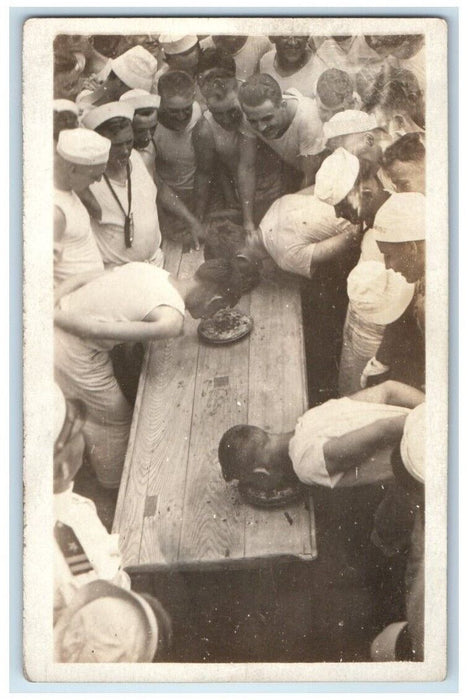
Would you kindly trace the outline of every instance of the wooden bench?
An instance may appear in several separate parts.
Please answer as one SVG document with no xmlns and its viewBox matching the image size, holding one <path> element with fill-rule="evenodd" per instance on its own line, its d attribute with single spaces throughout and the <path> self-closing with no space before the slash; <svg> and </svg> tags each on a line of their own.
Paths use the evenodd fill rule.
<svg viewBox="0 0 468 700">
<path fill-rule="evenodd" d="M 312 559 L 316 557 L 316 548 L 313 505 L 309 496 L 296 505 L 274 510 L 264 510 L 244 504 L 240 499 L 236 486 L 224 483 L 217 457 L 219 440 L 226 429 L 238 423 L 250 423 L 274 432 L 292 431 L 298 418 L 308 407 L 300 296 L 298 282 L 287 275 L 263 280 L 257 289 L 241 300 L 239 306 L 254 318 L 254 328 L 249 337 L 231 345 L 211 346 L 200 343 L 197 334 L 197 323 L 187 312 L 184 335 L 168 341 L 153 342 L 148 346 L 140 380 L 128 450 L 118 498 L 113 530 L 119 533 L 124 566 L 156 569 L 169 567 L 185 569 L 250 564 L 271 560 L 271 557 Z M 166 269 L 181 277 L 191 276 L 203 260 L 201 252 L 181 253 L 180 246 L 170 242 L 165 245 Z"/>
</svg>

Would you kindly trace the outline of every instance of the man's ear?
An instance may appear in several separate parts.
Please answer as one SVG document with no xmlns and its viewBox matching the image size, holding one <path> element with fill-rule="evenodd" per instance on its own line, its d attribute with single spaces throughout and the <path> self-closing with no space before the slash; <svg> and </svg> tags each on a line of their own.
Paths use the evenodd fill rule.
<svg viewBox="0 0 468 700">
<path fill-rule="evenodd" d="M 369 133 L 367 133 L 366 136 L 366 144 L 370 147 L 372 147 L 373 146 L 375 142 L 375 138 L 373 134 Z"/>
</svg>

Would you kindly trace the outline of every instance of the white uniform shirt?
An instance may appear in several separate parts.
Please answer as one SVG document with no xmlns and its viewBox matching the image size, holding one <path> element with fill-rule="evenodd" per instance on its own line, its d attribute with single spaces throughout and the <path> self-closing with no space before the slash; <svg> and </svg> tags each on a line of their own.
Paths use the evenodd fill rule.
<svg viewBox="0 0 468 700">
<path fill-rule="evenodd" d="M 268 74 L 277 81 L 283 92 L 295 87 L 304 97 L 315 98 L 317 82 L 320 76 L 328 67 L 317 54 L 312 54 L 306 64 L 292 75 L 284 76 L 278 73 L 275 63 L 276 55 L 276 49 L 267 53 L 261 58 L 260 65 L 260 72 Z"/>
<path fill-rule="evenodd" d="M 160 248 L 161 236 L 156 201 L 157 191 L 156 186 L 145 165 L 140 154 L 133 149 L 130 158 L 132 198 L 132 211 L 134 231 L 134 239 L 131 247 L 127 248 L 125 244 L 124 227 L 125 217 L 104 179 L 94 183 L 89 188 L 101 208 L 101 220 L 91 219 L 92 228 L 99 248 L 106 267 L 119 266 L 133 261 L 148 262 L 158 265 L 163 265 L 163 256 Z M 126 213 L 128 210 L 128 187 L 110 179 L 111 185 Z"/>
<path fill-rule="evenodd" d="M 283 270 L 307 277 L 311 276 L 311 265 L 314 253 L 315 245 L 319 242 L 341 233 L 355 228 L 351 223 L 344 219 L 336 217 L 334 208 L 330 205 L 321 201 L 311 194 L 290 194 L 282 197 L 274 202 L 259 224 L 261 241 L 265 249 L 279 267 Z"/>
<path fill-rule="evenodd" d="M 334 488 L 343 479 L 345 472 L 330 476 L 326 467 L 323 448 L 330 439 L 342 436 L 371 424 L 378 420 L 406 415 L 411 411 L 406 408 L 355 400 L 347 397 L 331 400 L 306 412 L 297 422 L 294 435 L 289 444 L 289 453 L 295 473 L 302 482 L 310 485 L 315 484 Z M 383 476 L 389 477 L 392 473 L 389 450 L 385 449 L 377 453 L 361 466 L 375 472 L 375 481 L 381 480 Z"/>
<path fill-rule="evenodd" d="M 59 304 L 61 309 L 87 316 L 100 321 L 142 321 L 156 307 L 165 305 L 177 309 L 184 317 L 185 307 L 183 299 L 169 280 L 169 272 L 156 266 L 136 262 L 113 268 L 90 282 L 62 298 Z M 96 349 L 109 350 L 119 341 L 87 339 L 81 342 Z"/>
<path fill-rule="evenodd" d="M 259 72 L 259 66 L 261 57 L 273 48 L 271 43 L 266 36 L 254 36 L 250 35 L 243 46 L 233 56 L 236 66 L 236 76 L 239 80 L 244 81 L 254 74 Z M 215 44 L 210 36 L 200 42 L 201 49 L 214 48 Z"/>
<path fill-rule="evenodd" d="M 54 494 L 54 519 L 72 528 L 94 570 L 83 574 L 73 575 L 56 540 L 54 538 L 54 616 L 60 613 L 61 609 L 69 604 L 77 588 L 93 580 L 100 579 L 105 579 L 126 589 L 130 589 L 130 580 L 128 576 L 121 568 L 122 563 L 119 548 L 119 534 L 109 534 L 99 518 L 94 503 L 89 499 L 83 497 L 73 492 L 73 483 L 66 492 Z"/>
<path fill-rule="evenodd" d="M 79 198 L 73 191 L 64 191 L 54 188 L 54 204 L 62 213 L 65 219 L 65 230 L 60 240 L 54 242 L 54 285 L 71 276 L 85 272 L 104 270 L 104 264 L 91 228 L 91 224 L 89 214 Z"/>
<path fill-rule="evenodd" d="M 300 170 L 300 164 L 299 157 L 318 154 L 324 149 L 325 143 L 322 125 L 316 101 L 310 98 L 304 97 L 296 89 L 291 89 L 283 94 L 284 101 L 297 101 L 297 110 L 290 125 L 283 135 L 274 139 L 267 139 L 258 132 L 252 129 L 249 125 L 241 128 L 241 132 L 247 135 L 254 134 L 270 146 L 288 164 Z"/>
</svg>

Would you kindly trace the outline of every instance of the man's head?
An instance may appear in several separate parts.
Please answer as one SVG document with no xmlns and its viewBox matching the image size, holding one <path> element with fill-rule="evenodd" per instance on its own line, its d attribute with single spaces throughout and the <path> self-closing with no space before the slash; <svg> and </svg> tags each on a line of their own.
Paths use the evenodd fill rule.
<svg viewBox="0 0 468 700">
<path fill-rule="evenodd" d="M 269 74 L 254 74 L 239 87 L 239 100 L 246 117 L 252 128 L 266 138 L 271 139 L 279 138 L 289 126 L 290 120 L 287 110 L 287 104 L 283 99 L 281 89 L 278 83 Z"/>
<path fill-rule="evenodd" d="M 121 96 L 120 101 L 129 103 L 134 108 L 133 123 L 134 147 L 138 149 L 142 149 L 147 147 L 154 133 L 158 119 L 158 109 L 160 105 L 160 96 L 153 95 L 143 90 L 135 89 L 127 92 Z"/>
<path fill-rule="evenodd" d="M 134 46 L 116 58 L 112 60 L 110 73 L 104 84 L 108 97 L 109 101 L 116 101 L 126 92 L 131 89 L 141 89 L 149 91 L 151 88 L 157 68 L 157 61 L 147 50 L 140 46 Z"/>
<path fill-rule="evenodd" d="M 291 462 L 288 453 L 288 436 L 284 435 L 275 436 L 270 434 L 258 427 L 249 425 L 237 425 L 225 432 L 220 441 L 218 451 L 218 457 L 224 479 L 228 482 L 238 480 L 244 487 L 248 485 L 264 490 L 270 490 L 278 487 L 293 479 Z"/>
<path fill-rule="evenodd" d="M 383 157 L 383 167 L 391 179 L 395 187 L 398 192 L 418 192 L 425 195 L 425 147 L 418 133 L 408 133 L 400 138 L 387 148 Z"/>
<path fill-rule="evenodd" d="M 319 199 L 333 206 L 337 217 L 346 219 L 355 224 L 359 224 L 363 222 L 371 223 L 376 212 L 383 202 L 385 197 L 382 185 L 377 177 L 377 167 L 368 161 L 362 161 L 341 146 L 334 153 L 324 160 L 317 174 L 314 195 Z"/>
<path fill-rule="evenodd" d="M 53 481 L 54 493 L 61 493 L 69 488 L 82 463 L 85 444 L 82 429 L 85 418 L 85 408 L 83 404 L 77 401 L 66 401 L 64 396 L 58 385 L 54 383 L 54 477 Z"/>
<path fill-rule="evenodd" d="M 62 187 L 78 192 L 83 191 L 94 182 L 100 180 L 106 169 L 111 145 L 109 140 L 87 129 L 78 128 L 69 130 L 62 130 L 59 135 L 56 148 L 55 169 L 56 178 Z"/>
<path fill-rule="evenodd" d="M 128 164 L 133 146 L 133 136 L 132 123 L 134 112 L 134 107 L 128 102 L 120 101 L 106 104 L 92 109 L 84 115 L 82 121 L 84 126 L 95 131 L 111 141 L 111 148 L 109 153 L 108 170 L 118 169 L 125 168 Z"/>
<path fill-rule="evenodd" d="M 236 305 L 243 294 L 251 290 L 258 281 L 258 271 L 255 265 L 244 258 L 236 257 L 230 260 L 216 258 L 208 260 L 201 265 L 195 273 L 191 287 L 185 299 L 185 303 L 192 317 L 199 318 L 212 316 L 217 311 L 228 306 L 232 307 Z"/>
<path fill-rule="evenodd" d="M 219 49 L 210 47 L 201 51 L 198 66 L 197 82 L 203 95 L 207 85 L 215 78 L 235 78 L 236 72 L 236 65 L 233 57 L 229 54 Z"/>
<path fill-rule="evenodd" d="M 322 122 L 326 122 L 339 112 L 352 109 L 354 102 L 354 95 L 353 82 L 347 73 L 341 70 L 332 68 L 324 71 L 319 78 L 316 89 L 319 112 Z"/>
<path fill-rule="evenodd" d="M 78 109 L 75 103 L 70 100 L 62 99 L 57 99 L 53 101 L 53 135 L 54 141 L 57 141 L 59 133 L 63 130 L 70 129 L 74 129 L 78 127 Z"/>
<path fill-rule="evenodd" d="M 119 46 L 121 39 L 121 35 L 117 34 L 112 35 L 94 35 L 90 37 L 90 42 L 92 46 L 96 51 L 104 56 L 112 59 L 117 57 Z"/>
<path fill-rule="evenodd" d="M 406 60 L 417 54 L 423 47 L 425 39 L 424 35 L 418 34 L 413 35 L 403 35 L 400 37 L 401 41 L 392 49 L 392 55 L 402 60 Z"/>
<path fill-rule="evenodd" d="M 381 58 L 385 58 L 394 53 L 404 41 L 405 37 L 401 35 L 365 35 L 364 37 L 367 45 L 377 53 Z"/>
<path fill-rule="evenodd" d="M 217 48 L 222 50 L 231 55 L 235 55 L 245 44 L 248 37 L 243 35 L 213 35 L 212 38 L 213 42 Z"/>
<path fill-rule="evenodd" d="M 194 98 L 195 100 L 195 83 L 188 73 L 181 71 L 174 71 L 170 70 L 162 75 L 158 82 L 158 90 L 161 98 L 160 113 L 160 120 L 166 127 L 176 131 L 183 131 L 188 125 L 192 117 Z"/>
<path fill-rule="evenodd" d="M 238 84 L 236 78 L 215 78 L 210 80 L 205 86 L 205 97 L 208 108 L 216 122 L 222 127 L 229 131 L 234 131 L 238 129 L 242 121 L 243 114 L 238 97 Z"/>
<path fill-rule="evenodd" d="M 166 61 L 171 70 L 184 71 L 195 77 L 197 73 L 200 54 L 200 48 L 197 35 L 161 35 L 159 38 L 160 45 L 163 50 Z"/>
<path fill-rule="evenodd" d="M 420 193 L 398 193 L 391 196 L 382 206 L 377 213 L 374 224 L 375 237 L 379 248 L 384 257 L 387 269 L 391 268 L 403 275 L 409 283 L 415 282 L 424 275 L 425 267 L 425 196 Z"/>
<path fill-rule="evenodd" d="M 390 79 L 381 85 L 377 81 L 373 94 L 369 97 L 366 108 L 375 118 L 379 127 L 387 131 L 393 141 L 406 133 L 423 131 L 425 124 L 425 107 L 423 95 L 416 77 L 411 71 L 404 69 L 391 72 Z"/>
<path fill-rule="evenodd" d="M 306 57 L 311 54 L 311 49 L 308 43 L 309 37 L 303 35 L 299 36 L 295 35 L 287 36 L 270 36 L 269 38 L 276 48 L 277 58 L 281 66 L 291 69 L 303 67 Z"/>
<path fill-rule="evenodd" d="M 66 99 L 74 101 L 81 90 L 83 81 L 82 74 L 82 68 L 74 54 L 60 54 L 54 53 L 54 60 L 53 95 L 55 99 Z"/>
<path fill-rule="evenodd" d="M 382 149 L 380 142 L 381 135 L 375 117 L 359 110 L 345 110 L 334 115 L 329 121 L 324 124 L 324 134 L 327 139 L 327 146 L 331 151 L 341 146 L 362 160 L 366 160 L 373 163 L 381 163 Z"/>
</svg>

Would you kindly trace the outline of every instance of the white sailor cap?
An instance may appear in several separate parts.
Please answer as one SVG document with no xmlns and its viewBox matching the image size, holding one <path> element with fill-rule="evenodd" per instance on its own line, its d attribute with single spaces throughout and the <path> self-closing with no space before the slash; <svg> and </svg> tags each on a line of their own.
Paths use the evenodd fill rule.
<svg viewBox="0 0 468 700">
<path fill-rule="evenodd" d="M 139 89 L 133 89 L 128 91 L 121 96 L 119 101 L 128 102 L 135 110 L 151 108 L 159 108 L 160 104 L 160 96 L 152 94 L 145 90 Z"/>
<path fill-rule="evenodd" d="M 344 110 L 336 114 L 328 121 L 323 126 L 323 131 L 327 140 L 335 137 L 365 132 L 378 128 L 378 124 L 374 115 L 371 115 L 359 110 Z"/>
<path fill-rule="evenodd" d="M 53 112 L 63 112 L 68 111 L 74 113 L 77 117 L 79 112 L 77 105 L 73 101 L 65 99 L 54 99 L 53 102 Z"/>
<path fill-rule="evenodd" d="M 107 163 L 111 144 L 110 140 L 88 129 L 77 127 L 79 128 L 62 130 L 59 135 L 56 150 L 58 154 L 65 160 L 72 163 L 90 166 Z"/>
<path fill-rule="evenodd" d="M 145 49 L 141 46 L 135 46 L 111 61 L 111 69 L 119 79 L 131 88 L 137 88 L 146 90 L 150 90 L 157 68 L 157 62 L 150 52 Z"/>
<path fill-rule="evenodd" d="M 404 277 L 391 269 L 386 269 L 384 263 L 376 261 L 364 261 L 355 266 L 347 278 L 347 290 L 351 308 L 361 317 L 365 320 L 380 325 L 386 325 L 394 322 L 402 315 L 408 306 L 414 294 L 414 284 L 408 283 Z"/>
<path fill-rule="evenodd" d="M 166 55 L 173 55 L 183 53 L 194 47 L 198 42 L 198 37 L 195 35 L 181 35 L 168 34 L 159 36 L 159 42 Z"/>
<path fill-rule="evenodd" d="M 393 194 L 382 206 L 376 214 L 373 227 L 377 241 L 388 243 L 401 243 L 421 240 L 425 240 L 426 223 L 425 218 L 425 197 L 422 193 L 406 192 Z"/>
<path fill-rule="evenodd" d="M 132 104 L 128 102 L 115 101 L 91 109 L 85 113 L 82 119 L 82 124 L 88 129 L 95 129 L 102 124 L 107 121 L 114 118 L 125 118 L 131 121 L 133 120 L 134 108 Z"/>
<path fill-rule="evenodd" d="M 317 173 L 314 194 L 320 200 L 334 206 L 343 200 L 353 188 L 356 182 L 360 167 L 358 158 L 343 148 L 340 147 L 324 160 L 320 168 Z"/>
</svg>

